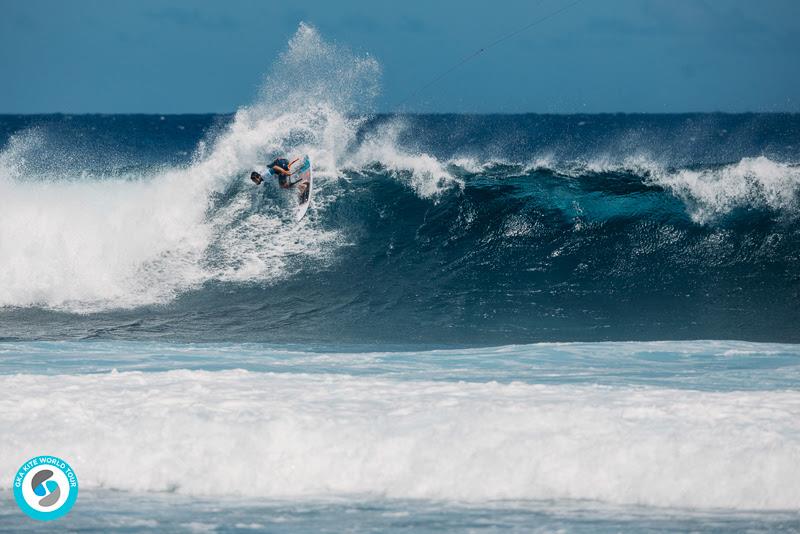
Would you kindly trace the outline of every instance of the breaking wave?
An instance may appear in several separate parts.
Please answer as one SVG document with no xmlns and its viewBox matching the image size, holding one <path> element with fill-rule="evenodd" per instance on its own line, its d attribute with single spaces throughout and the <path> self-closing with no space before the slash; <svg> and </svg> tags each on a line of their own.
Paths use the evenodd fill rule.
<svg viewBox="0 0 800 534">
<path fill-rule="evenodd" d="M 258 101 L 239 110 L 229 123 L 198 143 L 189 163 L 109 172 L 81 169 L 81 164 L 95 159 L 90 145 L 78 153 L 55 143 L 40 129 L 32 128 L 13 135 L 0 155 L 0 306 L 40 306 L 83 313 L 166 302 L 211 280 L 274 282 L 296 268 L 300 258 L 314 258 L 322 264 L 348 239 L 339 232 L 320 228 L 313 216 L 297 227 L 288 226 L 287 199 L 252 188 L 241 179 L 276 154 L 309 154 L 316 167 L 319 187 L 312 212 L 319 212 L 336 199 L 340 167 L 363 119 L 351 114 L 368 108 L 377 90 L 380 68 L 375 60 L 324 41 L 314 28 L 302 24 L 262 85 Z M 430 157 L 422 165 L 389 144 L 377 149 L 390 166 L 410 169 L 417 188 L 424 196 L 437 194 L 437 184 L 447 173 Z M 362 151 L 360 156 L 365 164 L 376 162 Z"/>
<path fill-rule="evenodd" d="M 800 339 L 788 326 L 798 319 L 800 233 L 797 226 L 800 191 L 797 115 L 632 115 L 542 116 L 402 115 L 373 113 L 382 70 L 374 58 L 325 41 L 314 28 L 302 24 L 265 78 L 257 99 L 231 116 L 57 117 L 18 119 L 0 154 L 0 304 L 8 321 L 5 337 L 27 337 L 23 309 L 108 315 L 113 327 L 92 325 L 76 335 L 90 337 L 145 327 L 132 314 L 143 307 L 170 323 L 171 333 L 216 339 L 218 318 L 231 318 L 224 331 L 255 341 L 286 340 L 287 329 L 265 327 L 272 319 L 304 331 L 297 317 L 316 319 L 315 335 L 354 340 L 423 339 L 493 342 L 552 340 L 564 335 L 624 339 L 691 337 L 740 337 L 789 341 Z M 291 199 L 272 184 L 255 188 L 246 177 L 278 154 L 310 155 L 316 170 L 316 192 L 309 216 L 298 226 L 291 221 Z"/>
</svg>

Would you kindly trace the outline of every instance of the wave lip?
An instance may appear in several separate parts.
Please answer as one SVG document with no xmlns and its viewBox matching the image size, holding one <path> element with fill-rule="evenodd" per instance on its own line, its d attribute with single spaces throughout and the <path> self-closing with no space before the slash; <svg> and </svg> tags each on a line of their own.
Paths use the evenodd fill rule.
<svg viewBox="0 0 800 534">
<path fill-rule="evenodd" d="M 335 175 L 337 158 L 352 138 L 359 122 L 346 116 L 376 90 L 379 67 L 373 58 L 356 56 L 349 51 L 325 42 L 313 28 L 302 23 L 275 65 L 276 74 L 266 77 L 259 101 L 239 110 L 229 125 L 198 142 L 194 155 L 186 165 L 151 165 L 125 175 L 88 173 L 80 164 L 53 169 L 49 163 L 61 147 L 48 145 L 46 137 L 33 129 L 16 133 L 0 155 L 0 307 L 38 307 L 82 314 L 168 303 L 183 293 L 214 280 L 270 284 L 287 276 L 294 258 L 304 257 L 323 262 L 342 240 L 337 232 L 320 229 L 312 217 L 296 228 L 286 226 L 286 200 L 272 188 L 251 188 L 245 177 L 276 154 L 310 154 L 321 174 Z M 336 195 L 317 194 L 313 210 L 321 212 Z M 81 160 L 81 154 L 68 154 L 63 161 Z M 286 73 L 299 77 L 289 84 Z"/>
<path fill-rule="evenodd" d="M 31 447 L 59 450 L 80 469 L 82 485 L 130 491 L 174 491 L 191 495 L 225 495 L 288 498 L 371 495 L 392 498 L 417 498 L 475 502 L 502 499 L 587 499 L 610 503 L 673 507 L 771 510 L 800 508 L 800 395 L 797 391 L 705 392 L 645 387 L 618 387 L 407 381 L 333 375 L 276 374 L 229 371 L 114 372 L 100 375 L 17 375 L 0 377 L 2 427 L 15 438 L 0 445 L 4 472 L 12 472 L 17 458 L 32 454 Z"/>
<path fill-rule="evenodd" d="M 764 156 L 744 157 L 734 163 L 714 165 L 672 167 L 645 155 L 614 157 L 610 155 L 588 159 L 582 158 L 562 160 L 548 154 L 528 160 L 491 159 L 481 162 L 477 158 L 464 156 L 451 158 L 446 163 L 464 173 L 477 176 L 488 175 L 502 179 L 523 178 L 534 180 L 543 176 L 571 180 L 593 182 L 602 190 L 602 182 L 624 179 L 633 187 L 646 187 L 663 189 L 680 201 L 694 222 L 701 225 L 708 224 L 737 209 L 766 209 L 795 219 L 800 213 L 800 165 L 777 161 Z"/>
<path fill-rule="evenodd" d="M 693 219 L 700 223 L 707 222 L 716 216 L 727 213 L 737 208 L 766 208 L 796 216 L 800 200 L 800 166 L 780 163 L 763 156 L 752 158 L 744 158 L 736 163 L 713 169 L 693 170 L 683 169 L 667 173 L 658 173 L 653 179 L 653 183 L 666 188 L 685 202 Z"/>
<path fill-rule="evenodd" d="M 422 151 L 401 150 L 395 139 L 404 124 L 391 125 L 360 145 L 355 140 L 379 88 L 380 65 L 373 58 L 325 41 L 313 27 L 302 23 L 264 81 L 258 100 L 238 110 L 230 123 L 199 140 L 191 160 L 183 165 L 149 165 L 127 173 L 88 171 L 79 161 L 98 159 L 98 154 L 65 153 L 64 144 L 34 128 L 13 134 L 0 156 L 0 307 L 39 307 L 82 314 L 168 303 L 181 294 L 215 281 L 268 285 L 286 277 L 303 257 L 324 264 L 345 240 L 337 229 L 323 228 L 315 216 L 296 227 L 286 224 L 287 200 L 273 187 L 253 188 L 245 177 L 277 155 L 311 155 L 319 180 L 312 211 L 319 215 L 342 194 L 337 184 L 351 164 L 363 169 L 378 167 L 391 173 L 392 178 L 410 186 L 420 197 L 434 197 L 457 182 L 435 158 Z M 58 165 L 62 160 L 76 165 Z"/>
</svg>

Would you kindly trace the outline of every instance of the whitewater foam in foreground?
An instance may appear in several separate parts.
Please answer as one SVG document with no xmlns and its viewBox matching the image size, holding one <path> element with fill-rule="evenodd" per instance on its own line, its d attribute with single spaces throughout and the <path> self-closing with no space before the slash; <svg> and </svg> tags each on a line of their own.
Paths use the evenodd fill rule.
<svg viewBox="0 0 800 534">
<path fill-rule="evenodd" d="M 171 493 L 197 497 L 315 500 L 322 499 L 420 499 L 459 502 L 589 500 L 612 505 L 735 510 L 798 510 L 800 499 L 800 393 L 795 387 L 800 364 L 797 345 L 699 341 L 635 343 L 571 343 L 413 352 L 314 352 L 257 345 L 126 343 L 17 343 L 4 345 L 0 369 L 0 472 L 6 487 L 17 464 L 43 451 L 68 459 L 80 476 L 82 490 Z"/>
<path fill-rule="evenodd" d="M 512 383 L 451 383 L 378 379 L 352 376 L 255 373 L 239 370 L 213 372 L 180 370 L 156 373 L 128 372 L 86 376 L 3 376 L 0 380 L 0 418 L 4 432 L 0 464 L 5 486 L 18 463 L 42 450 L 70 459 L 86 488 L 279 498 L 370 495 L 386 497 L 480 501 L 500 499 L 589 499 L 612 503 L 683 507 L 749 509 L 796 509 L 800 501 L 800 393 L 793 391 L 715 393 L 645 387 L 553 386 Z"/>
</svg>

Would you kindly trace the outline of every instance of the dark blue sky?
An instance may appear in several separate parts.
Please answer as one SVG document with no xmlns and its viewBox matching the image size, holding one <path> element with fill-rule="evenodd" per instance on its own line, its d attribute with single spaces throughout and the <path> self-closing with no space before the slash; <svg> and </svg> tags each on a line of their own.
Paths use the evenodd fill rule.
<svg viewBox="0 0 800 534">
<path fill-rule="evenodd" d="M 378 111 L 393 110 L 410 93 L 470 52 L 567 4 L 572 0 L 483 0 L 386 2 L 353 0 L 276 2 L 248 0 L 139 1 L 100 1 L 0 0 L 0 113 L 66 112 L 151 113 L 228 112 L 252 101 L 263 75 L 302 20 L 315 26 L 325 38 L 376 58 L 384 69 Z M 405 105 L 409 111 L 504 112 L 557 112 L 800 111 L 800 0 L 585 0 L 573 8 L 487 51 Z"/>
</svg>

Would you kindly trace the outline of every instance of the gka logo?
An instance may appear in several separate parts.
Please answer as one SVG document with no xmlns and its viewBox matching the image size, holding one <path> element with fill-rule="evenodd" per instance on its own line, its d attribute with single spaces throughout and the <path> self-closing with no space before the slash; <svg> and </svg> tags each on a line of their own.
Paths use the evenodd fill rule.
<svg viewBox="0 0 800 534">
<path fill-rule="evenodd" d="M 19 507 L 29 516 L 34 519 L 47 521 L 59 518 L 68 513 L 76 501 L 78 493 L 78 483 L 76 475 L 70 466 L 59 458 L 51 456 L 37 456 L 29 460 L 21 466 L 14 478 L 14 496 Z"/>
</svg>

